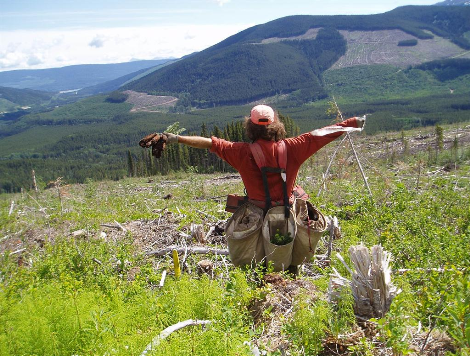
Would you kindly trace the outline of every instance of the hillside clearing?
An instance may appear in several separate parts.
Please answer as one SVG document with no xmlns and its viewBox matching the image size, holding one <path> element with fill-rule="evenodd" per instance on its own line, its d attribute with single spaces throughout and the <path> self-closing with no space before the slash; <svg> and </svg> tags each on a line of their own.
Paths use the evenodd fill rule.
<svg viewBox="0 0 470 356">
<path fill-rule="evenodd" d="M 459 56 L 461 58 L 470 58 L 470 53 L 454 44 L 447 39 L 434 35 L 434 39 L 419 39 L 400 30 L 360 31 L 351 31 L 339 30 L 347 42 L 347 52 L 329 69 L 331 70 L 360 65 L 387 64 L 404 68 L 411 65 L 415 65 L 430 61 L 451 58 Z M 417 40 L 418 44 L 416 46 L 406 47 L 398 46 L 398 42 L 413 39 Z"/>
<path fill-rule="evenodd" d="M 431 61 L 452 58 L 470 58 L 470 51 L 461 48 L 447 39 L 441 37 L 433 34 L 434 38 L 430 39 L 420 39 L 399 29 L 392 30 L 358 31 L 338 30 L 347 42 L 347 52 L 337 60 L 338 61 L 329 68 L 332 70 L 361 65 L 387 64 L 403 68 Z M 261 41 L 262 44 L 274 43 L 284 41 L 293 41 L 315 39 L 320 28 L 314 28 L 309 30 L 302 35 L 282 38 L 278 37 L 267 38 Z M 398 43 L 406 40 L 416 40 L 418 45 L 412 46 L 398 46 Z"/>
<path fill-rule="evenodd" d="M 132 104 L 133 108 L 129 112 L 160 112 L 176 105 L 178 98 L 170 96 L 161 96 L 151 95 L 130 90 L 127 90 L 122 93 L 129 95 L 126 102 Z"/>
</svg>

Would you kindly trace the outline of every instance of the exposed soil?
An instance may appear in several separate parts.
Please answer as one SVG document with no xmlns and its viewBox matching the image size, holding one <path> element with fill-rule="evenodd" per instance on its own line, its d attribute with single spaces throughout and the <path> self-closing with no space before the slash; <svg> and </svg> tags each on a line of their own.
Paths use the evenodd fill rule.
<svg viewBox="0 0 470 356">
<path fill-rule="evenodd" d="M 149 95 L 145 93 L 141 93 L 129 90 L 123 92 L 128 95 L 126 102 L 133 104 L 133 108 L 129 111 L 134 112 L 144 111 L 147 112 L 158 112 L 168 108 L 176 105 L 178 98 L 170 96 L 161 96 Z"/>
<path fill-rule="evenodd" d="M 339 31 L 347 41 L 347 49 L 346 54 L 339 59 L 330 69 L 336 69 L 359 65 L 382 64 L 387 64 L 402 67 L 420 64 L 425 62 L 459 56 L 459 58 L 470 58 L 470 51 L 466 51 L 444 38 L 434 35 L 434 39 L 419 39 L 400 30 L 383 30 L 379 31 Z M 418 42 L 416 46 L 398 46 L 399 41 L 414 39 Z"/>
<path fill-rule="evenodd" d="M 347 41 L 347 51 L 330 69 L 337 69 L 359 65 L 386 64 L 402 67 L 419 64 L 430 61 L 454 57 L 463 58 L 470 58 L 470 51 L 462 49 L 447 39 L 437 36 L 433 34 L 434 38 L 430 39 L 419 39 L 398 29 L 391 30 L 365 31 L 349 31 L 343 30 L 339 31 Z M 281 38 L 275 37 L 264 40 L 260 43 L 264 44 L 289 40 L 314 39 L 318 35 L 319 28 L 314 29 L 310 29 L 302 35 L 286 38 Z M 399 41 L 412 40 L 417 40 L 417 46 L 398 46 Z"/>
</svg>

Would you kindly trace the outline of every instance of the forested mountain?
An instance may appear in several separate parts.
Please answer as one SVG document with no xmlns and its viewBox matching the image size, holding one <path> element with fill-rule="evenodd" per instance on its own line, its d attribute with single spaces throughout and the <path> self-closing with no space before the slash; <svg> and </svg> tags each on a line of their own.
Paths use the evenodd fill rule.
<svg viewBox="0 0 470 356">
<path fill-rule="evenodd" d="M 6 100 L 17 105 L 25 106 L 38 105 L 45 101 L 50 100 L 54 94 L 46 92 L 28 89 L 18 89 L 3 87 L 0 86 L 0 99 Z"/>
<path fill-rule="evenodd" d="M 469 121 L 470 67 L 470 8 L 453 6 L 413 6 L 400 8 L 384 14 L 364 16 L 291 16 L 247 29 L 203 51 L 162 66 L 145 69 L 69 94 L 54 94 L 7 88 L 0 92 L 0 112 L 17 110 L 0 116 L 0 191 L 17 191 L 28 186 L 33 168 L 42 187 L 47 181 L 62 177 L 68 182 L 82 182 L 88 179 L 118 179 L 128 175 L 144 175 L 189 169 L 205 172 L 227 170 L 227 166 L 207 153 L 183 148 L 172 148 L 157 162 L 137 145 L 139 139 L 150 132 L 161 131 L 178 121 L 188 134 L 212 135 L 240 140 L 240 124 L 255 100 L 271 104 L 293 126 L 304 132 L 330 124 L 332 120 L 328 113 L 333 96 L 345 117 L 369 114 L 366 134 L 444 124 L 456 124 Z M 118 89 L 126 92 L 105 93 Z"/>
<path fill-rule="evenodd" d="M 432 41 L 435 37 L 442 38 L 457 49 L 456 55 L 465 53 L 470 47 L 470 8 L 433 6 L 405 6 L 383 14 L 358 16 L 290 16 L 249 28 L 201 52 L 146 76 L 139 80 L 129 84 L 124 88 L 160 95 L 172 95 L 177 96 L 188 92 L 193 106 L 208 107 L 215 105 L 227 105 L 242 104 L 275 95 L 293 94 L 291 100 L 298 104 L 325 97 L 328 93 L 323 84 L 322 74 L 345 54 L 349 44 L 344 38 L 344 31 L 387 31 L 396 30 L 409 36 L 403 40 L 391 44 L 405 51 L 423 41 Z M 426 54 L 418 63 L 447 58 L 451 52 Z"/>
<path fill-rule="evenodd" d="M 0 86 L 22 89 L 26 88 L 54 92 L 79 89 L 96 85 L 145 69 L 157 66 L 170 61 L 170 59 L 162 59 L 160 60 L 146 60 L 112 64 L 94 64 L 67 66 L 67 67 L 36 70 L 20 70 L 0 72 Z"/>
<path fill-rule="evenodd" d="M 19 89 L 3 87 L 0 86 L 0 120 L 8 121 L 16 119 L 34 110 L 41 110 L 44 106 L 52 103 L 53 101 L 54 94 L 42 91 L 38 91 L 29 89 Z"/>
</svg>

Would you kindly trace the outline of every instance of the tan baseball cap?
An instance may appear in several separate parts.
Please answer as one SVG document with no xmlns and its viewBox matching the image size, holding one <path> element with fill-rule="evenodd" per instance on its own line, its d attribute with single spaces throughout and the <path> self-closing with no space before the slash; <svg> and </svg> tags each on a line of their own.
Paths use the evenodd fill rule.
<svg viewBox="0 0 470 356">
<path fill-rule="evenodd" d="M 274 111 L 270 106 L 264 105 L 258 105 L 254 107 L 251 109 L 250 119 L 254 124 L 261 125 L 268 125 L 274 122 Z"/>
</svg>

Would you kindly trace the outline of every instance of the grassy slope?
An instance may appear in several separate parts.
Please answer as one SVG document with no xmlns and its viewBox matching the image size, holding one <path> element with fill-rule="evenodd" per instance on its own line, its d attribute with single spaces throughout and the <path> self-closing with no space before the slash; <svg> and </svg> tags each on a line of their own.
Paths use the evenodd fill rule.
<svg viewBox="0 0 470 356">
<path fill-rule="evenodd" d="M 19 108 L 18 104 L 16 104 L 8 100 L 1 98 L 0 99 L 0 113 L 6 112 L 10 112 L 15 111 Z"/>
<path fill-rule="evenodd" d="M 393 66 L 381 65 L 375 66 L 358 66 L 336 70 L 330 70 L 325 73 L 324 78 L 325 82 L 332 94 L 346 103 L 363 102 L 367 100 L 366 98 L 374 98 L 374 100 L 386 100 L 416 98 L 434 95 L 450 95 L 450 89 L 453 89 L 455 94 L 463 94 L 469 92 L 468 84 L 470 80 L 470 75 L 461 76 L 453 80 L 442 82 L 429 72 L 413 69 L 400 69 Z"/>
<path fill-rule="evenodd" d="M 280 336 L 286 340 L 291 355 L 318 354 L 322 349 L 322 340 L 336 340 L 341 345 L 341 335 L 355 334 L 348 318 L 348 306 L 343 305 L 340 313 L 325 302 L 330 268 L 309 264 L 300 277 L 304 283 L 289 313 L 270 302 L 261 311 L 258 325 L 249 310 L 255 300 L 275 300 L 276 286 L 259 287 L 254 282 L 252 273 L 244 273 L 214 256 L 189 256 L 188 263 L 192 272 L 185 272 L 182 279 L 175 278 L 170 257 L 148 258 L 142 252 L 165 246 L 173 241 L 181 243 L 181 237 L 172 240 L 176 229 L 189 233 L 191 223 L 203 223 L 206 229 L 216 221 L 228 218 L 229 214 L 223 212 L 223 197 L 227 192 L 243 192 L 239 180 L 235 185 L 229 180 L 214 180 L 214 176 L 182 174 L 155 178 L 154 182 L 142 179 L 64 186 L 60 202 L 55 189 L 28 195 L 1 195 L 0 200 L 0 253 L 0 355 L 15 355 L 37 353 L 64 354 L 96 352 L 120 355 L 140 354 L 153 337 L 166 327 L 186 319 L 209 319 L 215 322 L 207 328 L 191 327 L 180 330 L 161 344 L 155 354 L 236 355 L 252 355 L 243 342 L 255 339 L 276 341 L 274 334 L 265 335 L 273 323 L 281 323 Z M 349 338 L 347 349 L 363 354 L 404 353 L 412 343 L 417 348 L 430 328 L 429 319 L 435 328 L 448 331 L 457 355 L 470 347 L 461 334 L 457 322 L 468 318 L 469 257 L 467 247 L 470 242 L 470 213 L 468 209 L 470 161 L 468 146 L 462 146 L 453 158 L 451 150 L 443 151 L 436 159 L 426 150 L 414 155 L 389 154 L 384 162 L 375 154 L 386 153 L 391 143 L 400 143 L 400 133 L 392 133 L 374 137 L 353 136 L 374 196 L 375 205 L 371 205 L 356 165 L 351 163 L 351 151 L 342 149 L 333 167 L 327 189 L 320 198 L 316 197 L 321 176 L 336 145 L 332 144 L 304 165 L 298 180 L 325 214 L 338 216 L 344 238 L 334 242 L 335 251 L 340 252 L 349 264 L 347 248 L 362 242 L 368 247 L 380 243 L 393 254 L 392 269 L 447 267 L 447 273 L 425 273 L 417 270 L 393 276 L 393 282 L 404 290 L 392 305 L 392 311 L 377 330 L 385 339 Z M 203 258 L 214 260 L 216 278 L 199 277 L 195 271 L 197 261 Z M 99 225 L 116 221 L 130 228 L 127 234 Z M 460 168 L 449 173 L 437 170 L 445 163 L 457 159 Z M 150 225 L 153 230 L 148 232 L 131 229 L 129 222 L 140 220 L 136 226 Z M 340 261 L 333 255 L 332 266 L 348 277 Z M 164 289 L 156 288 L 165 269 L 169 272 Z M 407 137 L 434 134 L 431 129 L 407 133 Z M 75 239 L 70 233 L 79 229 L 85 230 L 85 237 Z M 153 244 L 153 238 L 162 236 L 163 245 Z M 305 289 L 309 281 L 316 286 L 315 292 Z M 161 199 L 168 193 L 173 193 L 173 200 Z M 418 321 L 422 324 L 422 334 L 416 333 Z M 320 243 L 318 253 L 325 253 L 325 246 Z M 287 278 L 287 283 L 292 289 L 295 284 Z M 261 349 L 269 349 L 269 344 L 261 344 Z M 11 200 L 16 203 L 10 215 Z M 106 231 L 107 237 L 100 236 L 100 231 Z M 7 253 L 23 249 L 27 250 L 13 254 Z M 128 279 L 132 270 L 136 277 Z"/>
</svg>

